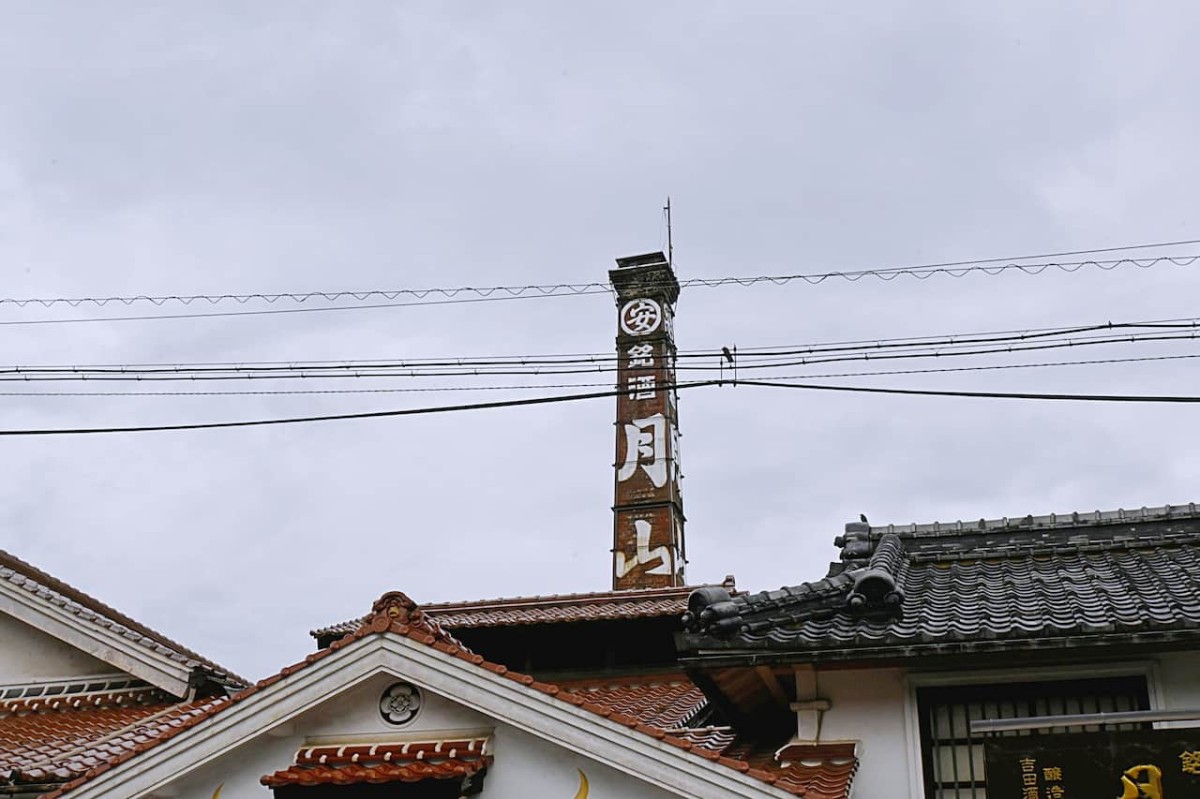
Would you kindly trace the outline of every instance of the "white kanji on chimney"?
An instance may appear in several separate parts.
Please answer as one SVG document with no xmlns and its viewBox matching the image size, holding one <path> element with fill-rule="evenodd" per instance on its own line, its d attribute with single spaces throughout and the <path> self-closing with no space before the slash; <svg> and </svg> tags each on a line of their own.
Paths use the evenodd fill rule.
<svg viewBox="0 0 1200 799">
<path fill-rule="evenodd" d="M 629 368 L 652 368 L 654 364 L 653 352 L 654 348 L 652 344 L 640 344 L 629 347 L 628 352 L 629 361 L 628 364 Z"/>
<path fill-rule="evenodd" d="M 644 470 L 656 488 L 662 488 L 668 480 L 667 443 L 667 421 L 661 412 L 646 418 L 633 420 L 624 426 L 626 438 L 625 460 L 617 472 L 618 481 L 623 482 L 633 477 L 639 466 Z"/>
<path fill-rule="evenodd" d="M 622 307 L 619 318 L 620 327 L 627 335 L 638 336 L 649 334 L 658 328 L 663 318 L 662 306 L 656 300 L 649 298 L 637 298 L 628 302 Z"/>
<path fill-rule="evenodd" d="M 646 400 L 654 398 L 657 386 L 655 375 L 644 375 L 629 378 L 628 383 L 628 390 L 630 398 L 634 400 Z"/>
<path fill-rule="evenodd" d="M 645 574 L 670 574 L 670 560 L 671 556 L 669 548 L 665 546 L 659 546 L 651 550 L 649 545 L 652 528 L 651 522 L 644 520 L 634 520 L 636 546 L 634 558 L 627 558 L 624 552 L 616 551 L 616 574 L 617 578 L 623 578 L 639 566 L 643 566 L 655 563 L 653 567 L 646 570 Z"/>
</svg>

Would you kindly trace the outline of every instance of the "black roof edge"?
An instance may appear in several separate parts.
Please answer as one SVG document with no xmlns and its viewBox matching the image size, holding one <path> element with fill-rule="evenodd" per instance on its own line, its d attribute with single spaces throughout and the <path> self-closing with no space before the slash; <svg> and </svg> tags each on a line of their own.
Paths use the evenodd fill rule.
<svg viewBox="0 0 1200 799">
<path fill-rule="evenodd" d="M 907 645 L 892 645 L 785 650 L 755 647 L 705 639 L 704 646 L 690 646 L 686 638 L 678 642 L 680 652 L 694 651 L 692 655 L 680 654 L 679 663 L 685 670 L 707 670 L 719 668 L 771 665 L 836 663 L 843 665 L 860 662 L 865 666 L 877 667 L 880 660 L 903 664 L 920 658 L 988 655 L 1011 652 L 1034 653 L 1040 652 L 1057 653 L 1067 649 L 1088 649 L 1094 653 L 1112 650 L 1112 656 L 1124 659 L 1136 658 L 1143 654 L 1116 647 L 1152 645 L 1163 651 L 1193 647 L 1200 638 L 1200 628 L 1189 629 L 1076 635 L 1029 639 L 1002 638 L 971 641 L 931 642 Z"/>
</svg>

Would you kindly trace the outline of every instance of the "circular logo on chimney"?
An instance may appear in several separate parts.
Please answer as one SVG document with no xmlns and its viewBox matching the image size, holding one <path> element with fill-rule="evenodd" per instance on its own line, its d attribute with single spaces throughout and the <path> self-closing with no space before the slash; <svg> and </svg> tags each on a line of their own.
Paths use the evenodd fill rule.
<svg viewBox="0 0 1200 799">
<path fill-rule="evenodd" d="M 654 331 L 659 327 L 663 317 L 662 308 L 658 302 L 649 298 L 639 298 L 627 302 L 621 309 L 619 321 L 621 328 L 626 334 L 636 336 L 645 335 Z"/>
<path fill-rule="evenodd" d="M 398 682 L 390 686 L 382 695 L 379 705 L 381 714 L 384 720 L 394 725 L 403 725 L 415 718 L 420 709 L 422 701 L 420 690 L 414 685 L 402 682 Z"/>
</svg>

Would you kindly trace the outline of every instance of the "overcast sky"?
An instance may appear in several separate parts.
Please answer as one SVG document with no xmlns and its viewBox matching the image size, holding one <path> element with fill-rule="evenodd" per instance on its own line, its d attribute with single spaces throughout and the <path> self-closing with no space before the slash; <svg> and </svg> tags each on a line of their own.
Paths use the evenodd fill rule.
<svg viewBox="0 0 1200 799">
<path fill-rule="evenodd" d="M 711 3 L 80 3 L 0 1 L 0 296 L 51 297 L 408 288 L 604 280 L 614 258 L 663 248 L 662 201 L 672 196 L 676 266 L 681 278 L 824 272 L 1200 238 L 1200 114 L 1196 100 L 1200 12 L 1190 3 Z M 203 432 L 2 439 L 0 545 L 251 678 L 263 676 L 309 652 L 308 629 L 362 614 L 382 591 L 401 588 L 419 602 L 607 589 L 610 581 L 614 401 L 435 416 Z M 740 587 L 760 590 L 822 577 L 844 523 L 864 513 L 877 525 L 1197 501 L 1196 407 L 834 395 L 726 386 L 681 395 L 690 583 L 736 575 Z M 1103 271 L 685 289 L 677 309 L 680 348 L 746 347 L 1199 316 L 1200 264 Z M 611 351 L 615 308 L 604 294 L 504 302 L 253 316 L 3 326 L 0 365 L 384 358 Z M 190 422 L 363 411 L 529 395 L 497 392 L 134 397 L 0 396 L 2 429 Z M 835 380 L 831 383 L 981 390 L 1200 395 L 1194 360 Z M 179 312 L 141 305 L 128 308 L 0 308 L 0 322 Z M 1049 353 L 1043 360 L 1200 353 L 1194 342 Z M 159 390 L 138 384 L 0 383 L 0 391 Z M 358 381 L 332 388 L 405 388 L 413 380 Z M 167 390 L 297 389 L 234 383 Z"/>
</svg>

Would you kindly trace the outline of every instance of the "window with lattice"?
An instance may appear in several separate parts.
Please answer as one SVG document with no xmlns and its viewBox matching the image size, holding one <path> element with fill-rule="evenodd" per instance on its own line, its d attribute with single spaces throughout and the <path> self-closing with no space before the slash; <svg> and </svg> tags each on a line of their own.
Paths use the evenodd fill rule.
<svg viewBox="0 0 1200 799">
<path fill-rule="evenodd" d="M 970 721 L 982 719 L 1006 719 L 1149 710 L 1149 697 L 1145 676 L 974 685 L 934 686 L 917 688 L 917 705 L 921 743 L 921 756 L 926 799 L 987 799 L 984 767 L 984 735 L 970 733 Z M 1038 735 L 1100 730 L 1099 726 L 1087 725 L 1004 732 L 999 735 Z M 1106 729 L 1136 729 L 1138 725 L 1123 725 Z"/>
</svg>

